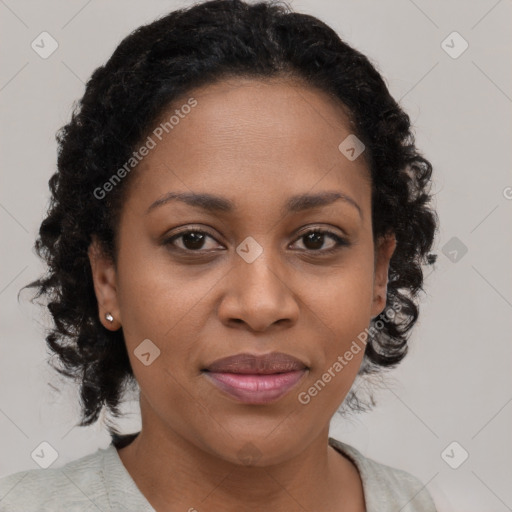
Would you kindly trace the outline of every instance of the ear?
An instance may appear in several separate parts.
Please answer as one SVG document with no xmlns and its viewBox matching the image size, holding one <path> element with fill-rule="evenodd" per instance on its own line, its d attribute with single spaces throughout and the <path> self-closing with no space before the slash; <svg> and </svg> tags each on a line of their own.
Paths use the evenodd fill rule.
<svg viewBox="0 0 512 512">
<path fill-rule="evenodd" d="M 388 273 L 390 260 L 396 247 L 396 239 L 394 233 L 382 236 L 378 239 L 375 250 L 374 285 L 373 291 L 372 314 L 372 318 L 378 316 L 384 309 L 386 305 L 387 293 Z"/>
<path fill-rule="evenodd" d="M 118 303 L 116 279 L 117 279 L 114 263 L 105 253 L 96 236 L 93 235 L 93 240 L 88 249 L 88 255 L 92 272 L 95 293 L 98 304 L 98 312 L 100 320 L 104 327 L 114 332 L 121 327 L 121 317 Z M 111 322 L 106 319 L 107 312 L 115 319 Z"/>
</svg>

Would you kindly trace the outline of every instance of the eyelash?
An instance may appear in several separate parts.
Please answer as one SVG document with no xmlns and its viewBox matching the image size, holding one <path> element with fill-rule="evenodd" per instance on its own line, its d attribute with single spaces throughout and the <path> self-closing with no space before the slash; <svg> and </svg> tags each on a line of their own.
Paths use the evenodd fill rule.
<svg viewBox="0 0 512 512">
<path fill-rule="evenodd" d="M 318 233 L 327 236 L 335 241 L 336 245 L 329 249 L 321 250 L 306 249 L 301 252 L 314 253 L 321 255 L 329 255 L 339 251 L 342 247 L 347 247 L 351 245 L 349 241 L 333 232 L 322 228 L 311 228 L 299 236 L 295 241 L 295 242 L 312 233 Z M 174 246 L 174 241 L 188 234 L 193 233 L 206 235 L 216 241 L 215 237 L 206 231 L 199 229 L 188 229 L 163 240 L 163 244 L 169 246 L 179 251 L 190 253 L 213 252 L 208 250 L 207 251 L 186 249 Z"/>
</svg>

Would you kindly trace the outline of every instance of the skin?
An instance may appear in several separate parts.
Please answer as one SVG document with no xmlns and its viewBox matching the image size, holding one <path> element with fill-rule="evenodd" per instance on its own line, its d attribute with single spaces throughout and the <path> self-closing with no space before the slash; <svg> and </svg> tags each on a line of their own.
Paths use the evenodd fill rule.
<svg viewBox="0 0 512 512">
<path fill-rule="evenodd" d="M 192 95 L 199 103 L 143 160 L 133 176 L 120 217 L 116 265 L 105 256 L 95 239 L 89 251 L 100 318 L 107 329 L 122 329 L 133 369 L 140 388 L 142 430 L 134 442 L 119 451 L 120 458 L 142 493 L 156 510 L 247 511 L 364 511 L 364 497 L 359 473 L 351 461 L 328 445 L 329 422 L 350 389 L 362 361 L 362 350 L 305 406 L 298 401 L 298 394 L 310 388 L 385 307 L 389 262 L 396 245 L 394 236 L 372 240 L 370 175 L 363 155 L 350 162 L 337 147 L 353 130 L 342 106 L 324 93 L 290 80 L 231 79 L 195 89 L 161 118 L 166 119 Z M 301 359 L 310 369 L 295 389 L 274 403 L 262 405 L 242 404 L 214 387 L 200 370 L 217 359 L 242 352 L 261 354 L 275 351 L 284 352 Z M 210 212 L 175 200 L 145 212 L 153 202 L 170 192 L 207 192 L 232 200 L 235 211 Z M 281 209 L 289 196 L 335 191 L 351 197 L 359 207 L 342 200 L 301 212 L 283 213 Z M 303 236 L 308 228 L 323 228 L 348 239 L 350 245 L 323 256 L 336 243 L 328 236 L 315 244 Z M 248 264 L 235 250 L 250 235 L 264 249 L 261 255 Z M 133 353 L 144 339 L 151 339 L 161 354 L 147 367 Z M 208 231 L 203 246 L 181 237 L 165 245 L 162 240 L 188 228 Z M 240 455 L 249 446 L 258 453 L 252 462 L 244 463 Z M 115 317 L 111 324 L 103 318 L 108 311 Z"/>
</svg>

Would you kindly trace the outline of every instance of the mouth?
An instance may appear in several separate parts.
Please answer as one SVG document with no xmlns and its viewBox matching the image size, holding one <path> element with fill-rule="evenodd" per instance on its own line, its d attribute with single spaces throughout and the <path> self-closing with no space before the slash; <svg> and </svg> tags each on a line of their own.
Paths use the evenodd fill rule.
<svg viewBox="0 0 512 512">
<path fill-rule="evenodd" d="M 282 353 L 272 353 L 263 355 L 241 354 L 217 360 L 201 371 L 213 385 L 239 402 L 251 404 L 265 404 L 277 401 L 295 387 L 307 372 L 308 368 L 303 362 L 292 356 Z"/>
</svg>

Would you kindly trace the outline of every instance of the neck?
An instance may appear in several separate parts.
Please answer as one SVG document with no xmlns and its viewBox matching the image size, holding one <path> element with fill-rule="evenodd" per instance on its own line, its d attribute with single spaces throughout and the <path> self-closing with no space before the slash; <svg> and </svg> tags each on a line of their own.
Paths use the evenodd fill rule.
<svg viewBox="0 0 512 512">
<path fill-rule="evenodd" d="M 363 501 L 362 486 L 357 470 L 347 458 L 328 445 L 328 424 L 318 435 L 295 451 L 292 455 L 276 463 L 255 465 L 227 460 L 201 446 L 200 440 L 186 438 L 155 421 L 143 421 L 143 427 L 139 435 L 127 446 L 118 450 L 120 458 L 140 490 L 156 511 L 182 510 L 203 512 L 221 510 L 228 512 L 242 509 L 252 511 L 285 512 L 311 510 L 365 510 L 357 506 Z"/>
</svg>

